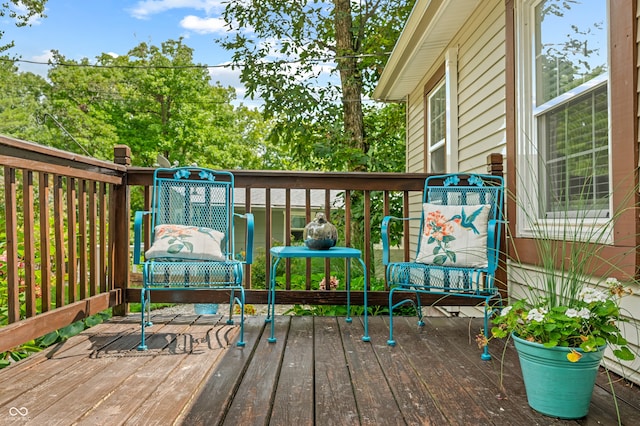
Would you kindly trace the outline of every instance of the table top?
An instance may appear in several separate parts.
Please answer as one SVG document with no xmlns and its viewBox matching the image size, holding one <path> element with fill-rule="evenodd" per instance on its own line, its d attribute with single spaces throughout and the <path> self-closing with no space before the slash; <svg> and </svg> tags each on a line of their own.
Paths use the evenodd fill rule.
<svg viewBox="0 0 640 426">
<path fill-rule="evenodd" d="M 312 250 L 305 246 L 277 246 L 270 249 L 271 256 L 282 258 L 361 258 L 361 252 L 360 250 L 348 247 L 334 247 L 324 250 Z"/>
</svg>

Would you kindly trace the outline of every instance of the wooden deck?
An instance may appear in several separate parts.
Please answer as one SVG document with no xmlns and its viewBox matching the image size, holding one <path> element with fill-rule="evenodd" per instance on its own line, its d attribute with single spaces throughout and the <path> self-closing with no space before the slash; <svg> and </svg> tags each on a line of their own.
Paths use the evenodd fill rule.
<svg viewBox="0 0 640 426">
<path fill-rule="evenodd" d="M 386 317 L 370 317 L 371 343 L 362 342 L 363 327 L 360 317 L 348 325 L 342 317 L 276 317 L 276 343 L 269 344 L 263 316 L 248 317 L 245 328 L 247 346 L 241 349 L 235 346 L 239 327 L 225 325 L 220 316 L 156 315 L 149 331 L 149 352 L 136 351 L 140 334 L 137 314 L 94 327 L 59 345 L 0 371 L 0 424 L 93 425 L 104 424 L 267 425 L 355 425 L 359 424 L 394 425 L 541 425 L 552 424 L 617 425 L 615 406 L 604 372 L 598 379 L 589 416 L 576 422 L 556 420 L 538 414 L 528 408 L 516 355 L 509 347 L 504 360 L 504 391 L 500 386 L 502 341 L 492 342 L 493 361 L 482 362 L 473 338 L 481 326 L 481 319 L 447 318 L 430 318 L 423 330 L 415 326 L 415 318 L 400 318 L 395 322 L 397 347 L 386 346 L 388 329 Z M 640 425 L 640 393 L 637 387 L 630 387 L 619 381 L 615 386 L 623 425 Z"/>
</svg>

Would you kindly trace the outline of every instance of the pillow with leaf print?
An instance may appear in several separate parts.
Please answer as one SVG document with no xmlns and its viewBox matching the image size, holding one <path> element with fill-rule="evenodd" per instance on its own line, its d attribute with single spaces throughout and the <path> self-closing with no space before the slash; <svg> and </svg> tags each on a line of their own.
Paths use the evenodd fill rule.
<svg viewBox="0 0 640 426">
<path fill-rule="evenodd" d="M 490 205 L 439 205 L 423 203 L 423 217 L 422 236 L 416 262 L 442 266 L 482 268 L 488 266 L 487 251 L 487 236 Z"/>
<path fill-rule="evenodd" d="M 154 242 L 150 248 L 145 254 L 146 259 L 167 260 L 197 260 L 222 261 L 226 259 L 221 250 L 221 243 L 225 235 L 221 232 L 210 228 L 193 226 L 189 226 L 170 224 L 163 224 L 155 227 L 154 232 Z"/>
</svg>

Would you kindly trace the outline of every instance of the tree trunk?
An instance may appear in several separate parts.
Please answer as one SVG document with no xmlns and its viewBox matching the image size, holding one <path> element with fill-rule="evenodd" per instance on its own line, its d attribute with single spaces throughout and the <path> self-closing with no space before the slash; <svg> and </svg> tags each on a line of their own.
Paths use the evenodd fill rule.
<svg viewBox="0 0 640 426">
<path fill-rule="evenodd" d="M 362 91 L 362 78 L 359 67 L 355 45 L 355 35 L 353 30 L 350 0 L 334 0 L 336 51 L 338 68 L 341 80 L 344 123 L 344 129 L 346 137 L 350 138 L 354 147 L 366 154 L 367 150 L 365 143 L 364 126 L 361 95 Z M 356 160 L 349 165 L 350 171 L 366 171 L 366 165 Z"/>
</svg>

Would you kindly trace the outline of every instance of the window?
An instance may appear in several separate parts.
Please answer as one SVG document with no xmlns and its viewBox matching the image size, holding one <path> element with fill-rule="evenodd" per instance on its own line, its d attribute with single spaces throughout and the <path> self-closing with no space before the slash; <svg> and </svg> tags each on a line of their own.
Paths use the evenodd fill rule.
<svg viewBox="0 0 640 426">
<path fill-rule="evenodd" d="M 295 242 L 303 241 L 304 240 L 303 236 L 305 227 L 307 222 L 306 220 L 306 216 L 300 215 L 295 215 L 295 214 L 291 216 L 291 231 L 292 241 Z"/>
<path fill-rule="evenodd" d="M 609 166 L 610 161 L 608 79 L 607 0 L 583 0 L 572 2 L 557 0 L 522 0 L 518 9 L 518 122 L 519 126 L 518 141 L 519 158 L 518 169 L 520 192 L 539 189 L 533 201 L 537 202 L 538 219 L 552 219 L 576 213 L 582 217 L 603 217 L 608 216 L 610 187 Z"/>
<path fill-rule="evenodd" d="M 458 129 L 457 80 L 457 58 L 458 52 L 457 48 L 453 47 L 446 50 L 443 64 L 434 74 L 424 88 L 425 132 L 425 171 L 432 173 L 441 173 L 454 172 L 458 170 Z"/>
<path fill-rule="evenodd" d="M 446 173 L 446 153 L 445 149 L 446 143 L 446 132 L 447 128 L 446 117 L 446 86 L 443 79 L 428 96 L 427 104 L 428 108 L 427 114 L 428 120 L 428 152 L 429 164 L 428 171 L 434 173 Z"/>
</svg>

